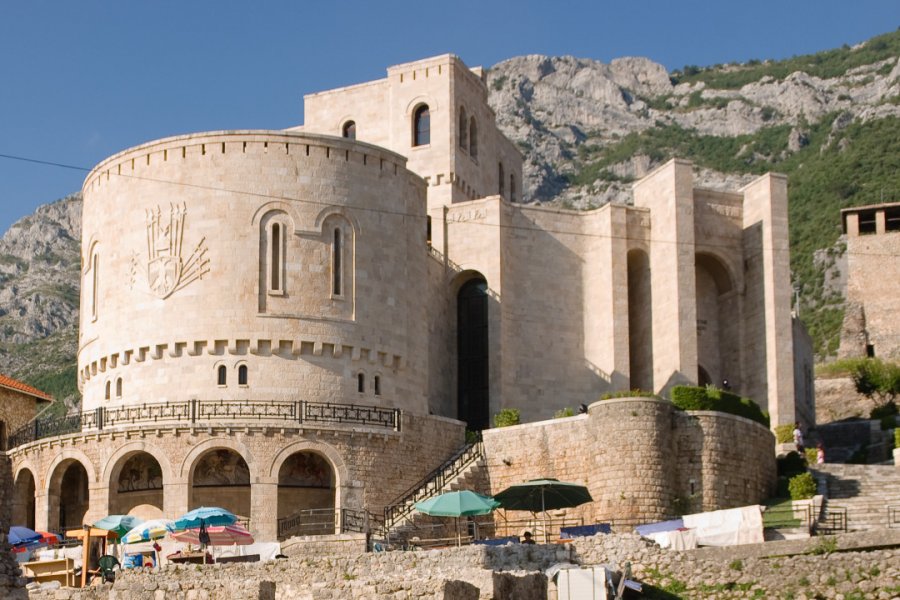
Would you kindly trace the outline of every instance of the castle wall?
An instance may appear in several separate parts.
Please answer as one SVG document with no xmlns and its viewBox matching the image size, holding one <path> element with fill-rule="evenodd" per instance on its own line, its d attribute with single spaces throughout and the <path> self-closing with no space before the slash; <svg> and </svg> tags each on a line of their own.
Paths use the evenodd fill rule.
<svg viewBox="0 0 900 600">
<path fill-rule="evenodd" d="M 741 417 L 707 411 L 679 412 L 670 402 L 646 398 L 604 400 L 590 405 L 589 414 L 485 431 L 483 435 L 490 492 L 495 494 L 515 483 L 540 476 L 587 485 L 595 502 L 564 511 L 566 517 L 583 518 L 585 523 L 604 522 L 626 525 L 650 522 L 682 514 L 754 504 L 769 496 L 774 489 L 775 478 L 774 437 L 765 427 Z M 507 518 L 521 518 L 515 513 L 508 513 Z"/>
<path fill-rule="evenodd" d="M 460 447 L 464 439 L 464 423 L 438 417 L 420 417 L 404 413 L 400 431 L 369 427 L 334 426 L 274 427 L 251 424 L 195 428 L 183 426 L 162 427 L 136 426 L 57 437 L 22 446 L 10 453 L 13 471 L 17 476 L 27 469 L 36 480 L 36 529 L 55 529 L 53 506 L 59 505 L 59 473 L 71 460 L 81 464 L 87 472 L 89 493 L 85 522 L 92 522 L 113 513 L 118 504 L 118 474 L 124 461 L 139 452 L 150 453 L 160 463 L 164 496 L 163 517 L 175 519 L 201 503 L 188 500 L 200 487 L 191 492 L 195 467 L 200 459 L 213 449 L 235 450 L 246 462 L 251 483 L 247 500 L 247 489 L 222 489 L 217 491 L 220 502 L 247 502 L 251 530 L 261 540 L 275 540 L 277 531 L 279 467 L 294 452 L 312 452 L 324 457 L 334 472 L 335 482 L 334 506 L 377 513 Z"/>
<path fill-rule="evenodd" d="M 859 214 L 847 214 L 847 252 L 848 268 L 847 291 L 848 317 L 858 315 L 860 324 L 842 333 L 840 354 L 845 357 L 867 355 L 866 345 L 870 345 L 874 356 L 895 360 L 900 359 L 900 325 L 896 316 L 898 303 L 897 296 L 897 283 L 900 279 L 900 227 L 895 216 L 891 223 L 891 230 L 886 227 L 885 211 L 892 210 L 897 214 L 899 205 L 889 205 L 881 207 L 867 207 L 869 210 L 855 209 L 869 218 L 875 217 L 874 231 L 860 233 Z M 849 323 L 845 318 L 845 331 Z"/>
<path fill-rule="evenodd" d="M 425 200 L 423 182 L 403 168 L 403 158 L 382 149 L 346 140 L 270 132 L 230 132 L 192 135 L 154 142 L 116 155 L 95 168 L 84 185 L 84 272 L 79 357 L 85 408 L 192 398 L 252 399 L 295 399 L 368 403 L 425 413 L 425 354 L 427 330 L 420 301 L 426 290 Z M 334 229 L 342 233 L 341 292 L 332 289 Z M 281 243 L 279 289 L 272 289 L 271 255 L 276 244 Z M 238 383 L 237 368 L 247 366 L 248 384 Z M 226 385 L 218 385 L 217 368 L 227 367 Z M 366 376 L 365 392 L 358 392 L 357 374 Z M 371 383 L 376 375 L 382 382 L 378 398 Z M 105 400 L 106 382 L 111 382 L 111 399 Z M 162 260 L 149 256 L 162 246 Z M 277 235 L 272 232 L 273 222 L 281 227 Z"/>
</svg>

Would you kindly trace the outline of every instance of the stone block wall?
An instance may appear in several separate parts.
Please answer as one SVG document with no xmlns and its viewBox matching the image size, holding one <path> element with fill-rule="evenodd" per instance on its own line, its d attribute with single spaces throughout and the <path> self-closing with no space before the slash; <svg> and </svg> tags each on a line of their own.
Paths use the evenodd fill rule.
<svg viewBox="0 0 900 600">
<path fill-rule="evenodd" d="M 774 435 L 763 426 L 741 417 L 715 412 L 681 412 L 667 401 L 648 398 L 630 398 L 602 401 L 592 404 L 588 414 L 490 430 L 483 432 L 486 457 L 486 491 L 494 495 L 512 484 L 538 477 L 549 477 L 587 485 L 595 502 L 561 512 L 561 516 L 582 519 L 584 523 L 611 522 L 622 525 L 650 522 L 692 512 L 728 508 L 760 502 L 772 492 L 775 481 Z M 528 513 L 511 513 L 508 518 L 524 518 Z"/>
<path fill-rule="evenodd" d="M 0 451 L 0 598 L 12 600 L 22 599 L 28 597 L 25 593 L 18 566 L 11 553 L 7 538 L 7 533 L 11 525 L 12 495 L 13 485 L 10 459 L 5 452 Z"/>
<path fill-rule="evenodd" d="M 0 451 L 6 450 L 9 437 L 35 416 L 36 412 L 36 400 L 32 397 L 0 386 Z"/>
</svg>

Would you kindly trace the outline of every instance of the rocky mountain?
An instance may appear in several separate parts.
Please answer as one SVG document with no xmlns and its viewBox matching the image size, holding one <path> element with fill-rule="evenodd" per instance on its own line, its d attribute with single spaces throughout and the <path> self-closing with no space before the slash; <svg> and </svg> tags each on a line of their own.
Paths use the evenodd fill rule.
<svg viewBox="0 0 900 600">
<path fill-rule="evenodd" d="M 62 399 L 77 400 L 75 356 L 77 349 L 77 328 L 80 281 L 81 197 L 77 194 L 38 208 L 35 213 L 18 221 L 0 239 L 0 372 L 26 381 Z"/>
<path fill-rule="evenodd" d="M 503 131 L 522 149 L 526 159 L 525 200 L 583 210 L 609 202 L 631 202 L 630 183 L 673 156 L 693 160 L 700 186 L 735 187 L 770 169 L 790 176 L 792 273 L 801 291 L 800 313 L 809 328 L 821 359 L 836 351 L 843 309 L 839 208 L 896 199 L 900 190 L 900 32 L 892 32 L 859 44 L 785 60 L 699 67 L 688 66 L 674 73 L 646 58 L 621 58 L 608 63 L 570 57 L 521 56 L 497 64 L 488 71 L 489 99 Z M 77 400 L 75 355 L 79 290 L 80 196 L 74 195 L 44 207 L 14 225 L 0 240 L 0 370 L 62 397 Z"/>
</svg>

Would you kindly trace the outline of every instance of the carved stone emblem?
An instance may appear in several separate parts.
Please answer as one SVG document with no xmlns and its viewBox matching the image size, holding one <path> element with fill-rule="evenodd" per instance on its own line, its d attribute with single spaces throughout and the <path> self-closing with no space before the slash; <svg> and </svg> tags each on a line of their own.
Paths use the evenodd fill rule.
<svg viewBox="0 0 900 600">
<path fill-rule="evenodd" d="M 139 278 L 138 275 L 145 276 L 150 292 L 163 299 L 197 279 L 200 279 L 209 272 L 209 261 L 205 256 L 206 252 L 205 237 L 200 240 L 186 259 L 182 258 L 182 250 L 186 217 L 186 205 L 171 205 L 167 216 L 159 206 L 156 210 L 147 211 L 147 258 L 136 252 L 132 259 L 132 287 Z"/>
</svg>

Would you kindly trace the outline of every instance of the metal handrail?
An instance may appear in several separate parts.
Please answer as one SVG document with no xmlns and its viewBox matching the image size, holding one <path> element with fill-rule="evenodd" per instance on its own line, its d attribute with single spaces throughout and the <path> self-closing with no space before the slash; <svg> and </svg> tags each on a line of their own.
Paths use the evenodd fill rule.
<svg viewBox="0 0 900 600">
<path fill-rule="evenodd" d="M 414 503 L 428 498 L 444 489 L 449 482 L 459 475 L 472 464 L 484 456 L 483 443 L 480 436 L 472 443 L 468 444 L 462 448 L 441 465 L 429 473 L 391 503 L 384 510 L 384 520 L 385 532 L 397 525 L 414 511 Z"/>
<path fill-rule="evenodd" d="M 223 420 L 307 423 L 329 423 L 366 425 L 389 428 L 400 432 L 401 422 L 401 410 L 363 405 L 298 401 L 222 400 L 204 400 L 192 399 L 178 402 L 146 403 L 138 405 L 103 407 L 69 416 L 44 419 L 36 418 L 9 436 L 9 447 L 14 448 L 40 439 L 84 431 L 94 431 L 117 426 L 164 423 L 183 424 L 212 424 Z"/>
</svg>

